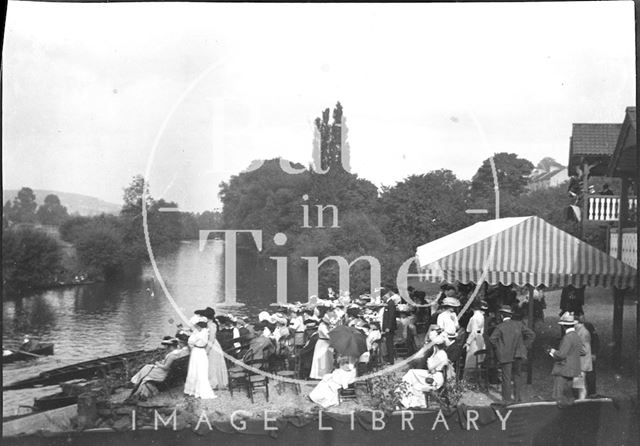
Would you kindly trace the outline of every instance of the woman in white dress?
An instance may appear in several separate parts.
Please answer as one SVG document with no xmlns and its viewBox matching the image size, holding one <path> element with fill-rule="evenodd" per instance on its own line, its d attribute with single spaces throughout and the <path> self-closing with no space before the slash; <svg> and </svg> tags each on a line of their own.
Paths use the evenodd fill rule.
<svg viewBox="0 0 640 446">
<path fill-rule="evenodd" d="M 314 389 L 309 393 L 309 398 L 314 402 L 325 408 L 331 407 L 339 404 L 339 399 L 338 392 L 340 388 L 346 388 L 355 381 L 356 375 L 356 369 L 350 359 L 346 358 L 339 358 L 338 362 L 339 368 L 335 369 L 332 373 L 326 374 Z"/>
<path fill-rule="evenodd" d="M 315 346 L 310 375 L 310 379 L 322 379 L 325 374 L 331 373 L 333 366 L 333 352 L 329 342 L 329 318 L 325 315 L 322 319 L 318 327 L 318 339 Z"/>
<path fill-rule="evenodd" d="M 207 352 L 208 358 L 208 370 L 209 382 L 214 389 L 221 389 L 227 387 L 228 383 L 228 377 L 226 364 L 219 341 L 217 340 L 218 324 L 215 318 L 215 310 L 208 306 L 205 310 L 199 310 L 194 313 L 198 314 L 207 318 L 208 338 Z"/>
<path fill-rule="evenodd" d="M 466 330 L 468 334 L 466 342 L 466 357 L 464 369 L 466 375 L 468 370 L 475 369 L 476 365 L 476 358 L 475 354 L 477 351 L 486 349 L 483 335 L 484 333 L 484 313 L 488 308 L 486 302 L 482 301 L 473 303 L 474 308 L 474 312 L 468 323 Z M 484 355 L 478 355 L 478 361 L 480 362 L 484 361 Z"/>
<path fill-rule="evenodd" d="M 403 382 L 407 383 L 408 387 L 405 391 L 401 399 L 402 405 L 406 408 L 426 407 L 426 402 L 424 392 L 434 391 L 440 388 L 444 384 L 445 380 L 443 369 L 449 362 L 445 347 L 447 338 L 445 334 L 436 336 L 433 354 L 427 361 L 427 370 L 421 369 L 410 369 L 403 377 Z"/>
<path fill-rule="evenodd" d="M 197 398 L 208 399 L 216 398 L 209 381 L 208 374 L 209 364 L 206 350 L 208 345 L 209 333 L 207 326 L 207 318 L 201 317 L 196 323 L 194 331 L 189 338 L 188 344 L 191 349 L 187 378 L 185 384 L 184 393 Z"/>
</svg>

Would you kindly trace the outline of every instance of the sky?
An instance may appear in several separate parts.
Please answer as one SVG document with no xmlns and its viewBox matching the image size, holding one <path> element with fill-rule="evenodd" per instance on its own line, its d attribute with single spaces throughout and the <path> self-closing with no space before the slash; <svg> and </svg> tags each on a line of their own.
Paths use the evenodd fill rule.
<svg viewBox="0 0 640 446">
<path fill-rule="evenodd" d="M 446 168 L 467 181 L 490 154 L 507 151 L 536 163 L 549 155 L 566 166 L 572 122 L 622 122 L 626 106 L 635 105 L 634 2 L 576 2 L 488 4 L 215 4 L 154 3 L 76 4 L 9 1 L 3 48 L 3 189 L 28 187 L 86 194 L 121 204 L 123 189 L 135 174 L 145 174 L 154 197 L 177 201 L 183 210 L 200 211 L 219 207 L 218 184 L 246 168 L 254 160 L 281 157 L 308 165 L 312 157 L 313 120 L 338 101 L 343 105 L 349 131 L 352 171 L 378 185 L 392 185 L 410 175 Z"/>
</svg>

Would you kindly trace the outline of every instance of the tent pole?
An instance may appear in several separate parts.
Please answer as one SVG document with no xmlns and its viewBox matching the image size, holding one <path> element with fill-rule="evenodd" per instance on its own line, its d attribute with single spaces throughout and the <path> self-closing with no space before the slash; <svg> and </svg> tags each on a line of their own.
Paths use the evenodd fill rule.
<svg viewBox="0 0 640 446">
<path fill-rule="evenodd" d="M 534 293 L 534 289 L 532 285 L 527 285 L 528 290 L 529 294 L 528 311 L 528 325 L 531 330 L 534 331 L 534 302 L 533 297 Z M 527 384 L 532 384 L 533 362 L 533 354 L 534 350 L 533 345 L 528 354 L 527 379 Z"/>
<path fill-rule="evenodd" d="M 614 301 L 613 326 L 613 339 L 612 364 L 615 369 L 619 369 L 621 365 L 622 343 L 623 333 L 622 328 L 623 320 L 624 298 L 626 290 L 614 287 L 613 292 Z"/>
</svg>

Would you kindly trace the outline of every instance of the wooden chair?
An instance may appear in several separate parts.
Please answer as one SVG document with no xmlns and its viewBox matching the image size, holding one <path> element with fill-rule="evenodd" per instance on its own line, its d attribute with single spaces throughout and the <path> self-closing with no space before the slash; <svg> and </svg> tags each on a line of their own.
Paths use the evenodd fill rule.
<svg viewBox="0 0 640 446">
<path fill-rule="evenodd" d="M 268 377 L 254 372 L 250 370 L 245 370 L 248 391 L 252 404 L 254 403 L 254 398 L 253 396 L 256 390 L 263 390 L 267 403 L 269 400 L 269 381 Z M 264 369 L 269 360 L 261 359 L 246 361 L 246 364 L 258 369 Z"/>
<path fill-rule="evenodd" d="M 279 395 L 289 386 L 295 391 L 296 395 L 301 394 L 301 388 L 299 384 L 285 381 L 279 381 L 276 385 L 276 390 Z M 277 371 L 276 375 L 284 378 L 293 379 L 298 379 L 297 372 L 292 370 L 285 370 L 281 371 Z"/>
<path fill-rule="evenodd" d="M 407 342 L 406 341 L 404 342 L 395 344 L 394 347 L 396 357 L 405 358 L 409 356 L 409 350 Z"/>
<path fill-rule="evenodd" d="M 448 385 L 449 381 L 447 378 L 449 374 L 449 366 L 445 365 L 442 370 L 442 373 L 444 378 L 444 382 L 442 386 L 438 389 L 430 391 L 424 392 L 426 404 L 427 408 L 429 408 L 431 399 L 433 397 L 438 400 L 443 400 L 447 395 Z"/>
<path fill-rule="evenodd" d="M 353 400 L 353 401 L 357 400 L 357 395 L 356 390 L 355 383 L 351 383 L 347 388 L 342 388 L 338 389 L 338 393 L 339 403 L 340 404 L 344 401 L 349 400 Z"/>
<path fill-rule="evenodd" d="M 241 366 L 235 365 L 227 369 L 228 379 L 228 388 L 230 393 L 232 397 L 234 388 L 242 389 L 246 391 L 248 397 L 249 395 L 249 388 L 247 378 L 246 369 Z M 249 351 L 244 354 L 243 358 L 243 362 L 247 363 L 249 361 L 253 360 L 253 351 Z"/>
<path fill-rule="evenodd" d="M 378 339 L 372 343 L 372 347 L 370 351 L 370 363 L 373 370 L 378 370 L 383 364 L 383 360 L 381 348 L 382 339 Z"/>
</svg>

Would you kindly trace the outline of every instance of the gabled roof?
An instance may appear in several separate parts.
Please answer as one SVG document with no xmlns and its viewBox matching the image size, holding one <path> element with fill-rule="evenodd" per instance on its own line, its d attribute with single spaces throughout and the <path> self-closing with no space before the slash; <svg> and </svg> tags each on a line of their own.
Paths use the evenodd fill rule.
<svg viewBox="0 0 640 446">
<path fill-rule="evenodd" d="M 622 126 L 622 124 L 581 123 L 574 123 L 570 141 L 569 166 L 569 171 L 573 174 L 574 168 L 584 160 L 591 163 L 596 162 L 609 161 L 615 149 Z M 604 167 L 602 172 L 597 173 L 604 174 Z"/>
<path fill-rule="evenodd" d="M 626 176 L 633 176 L 637 175 L 637 160 L 638 152 L 636 138 L 637 131 L 636 122 L 636 107 L 627 107 L 625 111 L 625 116 L 614 151 L 608 166 L 607 175 L 619 177 Z"/>
</svg>

